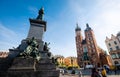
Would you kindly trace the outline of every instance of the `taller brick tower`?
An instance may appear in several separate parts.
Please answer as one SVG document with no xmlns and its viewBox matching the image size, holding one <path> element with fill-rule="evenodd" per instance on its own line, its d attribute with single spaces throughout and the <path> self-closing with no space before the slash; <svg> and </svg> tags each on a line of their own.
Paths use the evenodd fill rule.
<svg viewBox="0 0 120 77">
<path fill-rule="evenodd" d="M 100 64 L 99 59 L 99 53 L 101 52 L 99 52 L 97 43 L 95 37 L 93 30 L 92 31 L 91 26 L 90 28 L 88 24 L 86 24 L 86 28 L 84 32 L 85 32 L 85 35 L 86 43 L 88 51 L 88 55 L 90 60 L 90 64 L 96 65 Z"/>
<path fill-rule="evenodd" d="M 75 36 L 76 40 L 77 57 L 78 63 L 80 67 L 85 67 L 87 65 L 91 65 L 98 66 L 99 63 L 100 65 L 99 57 L 99 53 L 101 52 L 98 51 L 98 47 L 96 41 L 93 30 L 92 31 L 91 26 L 90 28 L 88 24 L 86 24 L 86 29 L 84 30 L 85 36 L 85 38 L 83 39 L 81 31 L 81 28 L 78 27 L 78 23 L 77 26 L 75 30 L 76 34 L 76 38 Z"/>
</svg>

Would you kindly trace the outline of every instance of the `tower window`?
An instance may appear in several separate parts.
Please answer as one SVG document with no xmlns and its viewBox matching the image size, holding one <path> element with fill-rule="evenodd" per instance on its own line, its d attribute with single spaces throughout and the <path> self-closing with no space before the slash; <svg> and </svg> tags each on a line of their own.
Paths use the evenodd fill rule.
<svg viewBox="0 0 120 77">
<path fill-rule="evenodd" d="M 110 48 L 110 52 L 111 51 L 114 49 Z"/>
<path fill-rule="evenodd" d="M 120 53 L 118 53 L 118 57 L 120 58 Z"/>
<path fill-rule="evenodd" d="M 113 62 L 116 64 L 119 64 L 119 62 L 117 61 Z"/>
<path fill-rule="evenodd" d="M 116 50 L 120 49 L 119 48 L 119 46 L 116 46 Z"/>
<path fill-rule="evenodd" d="M 112 58 L 115 59 L 116 58 L 116 54 L 112 54 Z"/>
<path fill-rule="evenodd" d="M 91 40 L 90 37 L 89 40 Z"/>
<path fill-rule="evenodd" d="M 110 42 L 108 45 L 111 46 Z"/>
<path fill-rule="evenodd" d="M 90 34 L 87 35 L 90 36 Z"/>
<path fill-rule="evenodd" d="M 117 43 L 115 40 L 114 42 L 115 46 Z"/>
</svg>

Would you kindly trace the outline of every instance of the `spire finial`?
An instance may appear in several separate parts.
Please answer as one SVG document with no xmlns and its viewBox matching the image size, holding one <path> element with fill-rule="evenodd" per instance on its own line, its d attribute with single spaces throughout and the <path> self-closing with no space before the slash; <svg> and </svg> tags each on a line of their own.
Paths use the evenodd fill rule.
<svg viewBox="0 0 120 77">
<path fill-rule="evenodd" d="M 76 24 L 77 28 L 78 26 L 78 21 Z"/>
<path fill-rule="evenodd" d="M 78 23 L 76 23 L 76 31 L 80 31 L 81 29 L 78 25 Z"/>
<path fill-rule="evenodd" d="M 89 28 L 89 24 L 87 23 L 86 22 L 86 27 Z"/>
</svg>

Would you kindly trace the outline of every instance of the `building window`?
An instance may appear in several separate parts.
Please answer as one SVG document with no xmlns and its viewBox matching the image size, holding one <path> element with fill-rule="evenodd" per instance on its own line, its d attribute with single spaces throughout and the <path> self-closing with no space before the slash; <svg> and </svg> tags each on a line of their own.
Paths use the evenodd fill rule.
<svg viewBox="0 0 120 77">
<path fill-rule="evenodd" d="M 119 64 L 119 62 L 117 61 L 113 62 L 116 64 Z"/>
<path fill-rule="evenodd" d="M 117 43 L 115 40 L 114 42 L 115 46 Z"/>
<path fill-rule="evenodd" d="M 89 39 L 90 42 L 92 39 L 92 37 L 87 38 Z"/>
<path fill-rule="evenodd" d="M 114 49 L 110 48 L 110 52 L 111 51 Z"/>
<path fill-rule="evenodd" d="M 114 54 L 112 54 L 112 58 L 115 59 L 116 57 L 116 55 Z"/>
<path fill-rule="evenodd" d="M 86 52 L 88 52 L 88 50 L 86 46 L 85 45 L 83 51 Z"/>
<path fill-rule="evenodd" d="M 95 49 L 93 49 L 93 52 L 95 52 Z"/>
<path fill-rule="evenodd" d="M 90 34 L 87 35 L 90 36 Z"/>
<path fill-rule="evenodd" d="M 92 37 L 89 38 L 92 40 Z"/>
<path fill-rule="evenodd" d="M 119 50 L 119 46 L 116 46 L 116 50 Z"/>
<path fill-rule="evenodd" d="M 91 40 L 91 38 L 88 39 Z"/>
<path fill-rule="evenodd" d="M 108 45 L 111 46 L 110 42 Z"/>
<path fill-rule="evenodd" d="M 120 55 L 116 54 L 116 58 L 119 58 L 119 56 Z"/>
<path fill-rule="evenodd" d="M 118 53 L 118 57 L 120 58 L 120 53 Z"/>
</svg>

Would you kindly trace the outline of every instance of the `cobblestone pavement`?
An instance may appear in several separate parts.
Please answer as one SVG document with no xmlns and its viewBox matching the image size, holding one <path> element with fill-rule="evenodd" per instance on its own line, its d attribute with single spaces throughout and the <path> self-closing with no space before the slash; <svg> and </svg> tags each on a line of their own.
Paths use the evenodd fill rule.
<svg viewBox="0 0 120 77">
<path fill-rule="evenodd" d="M 72 74 L 62 75 L 60 73 L 60 77 L 80 77 L 77 75 L 70 75 Z M 106 77 L 120 77 L 120 75 L 109 75 Z M 81 77 L 92 77 L 88 75 L 84 76 Z"/>
</svg>

